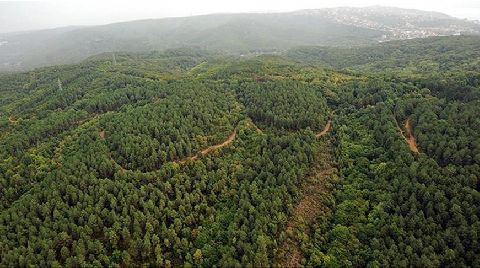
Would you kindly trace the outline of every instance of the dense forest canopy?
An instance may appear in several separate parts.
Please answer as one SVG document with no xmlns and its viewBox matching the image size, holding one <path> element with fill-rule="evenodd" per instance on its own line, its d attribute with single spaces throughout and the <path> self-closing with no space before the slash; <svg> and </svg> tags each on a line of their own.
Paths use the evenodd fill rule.
<svg viewBox="0 0 480 268">
<path fill-rule="evenodd" d="M 161 52 L 101 54 L 79 64 L 41 68 L 27 73 L 0 74 L 0 266 L 139 266 L 260 267 L 279 266 L 377 267 L 381 266 L 424 267 L 480 266 L 480 118 L 480 81 L 478 37 L 443 37 L 384 44 L 373 47 L 348 50 L 305 48 L 292 49 L 286 57 L 269 55 L 236 58 L 198 49 L 180 49 Z M 420 70 L 427 60 L 432 67 Z"/>
<path fill-rule="evenodd" d="M 293 48 L 286 53 L 292 59 L 312 64 L 317 64 L 341 69 L 345 68 L 360 71 L 381 71 L 410 74 L 410 75 L 418 73 L 427 74 L 434 74 L 439 72 L 454 71 L 474 71 L 478 73 L 480 66 L 480 36 L 450 36 L 448 37 L 435 37 L 424 39 L 419 39 L 396 41 L 382 43 L 374 46 L 367 46 L 350 49 L 346 48 L 309 46 Z"/>
</svg>

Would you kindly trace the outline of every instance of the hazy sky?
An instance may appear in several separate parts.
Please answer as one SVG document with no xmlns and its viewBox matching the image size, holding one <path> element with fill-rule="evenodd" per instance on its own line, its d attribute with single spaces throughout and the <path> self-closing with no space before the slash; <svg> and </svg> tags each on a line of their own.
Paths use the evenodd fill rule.
<svg viewBox="0 0 480 268">
<path fill-rule="evenodd" d="M 480 0 L 243 0 L 239 1 L 219 0 L 135 0 L 131 1 L 121 0 L 65 0 L 63 1 L 0 1 L 0 32 L 8 32 L 49 28 L 72 25 L 92 25 L 139 19 L 196 15 L 212 13 L 255 12 L 269 12 L 292 11 L 302 9 L 307 9 L 344 6 L 354 6 L 358 7 L 374 5 L 391 6 L 435 11 L 439 11 L 459 18 L 480 19 Z"/>
</svg>

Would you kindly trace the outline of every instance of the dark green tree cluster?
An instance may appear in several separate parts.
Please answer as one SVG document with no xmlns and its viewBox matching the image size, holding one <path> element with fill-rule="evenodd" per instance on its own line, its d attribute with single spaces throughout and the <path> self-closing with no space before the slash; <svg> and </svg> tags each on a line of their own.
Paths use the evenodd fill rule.
<svg viewBox="0 0 480 268">
<path fill-rule="evenodd" d="M 479 194 L 480 158 L 479 86 L 477 68 L 464 59 L 476 54 L 474 36 L 450 40 L 444 38 L 425 40 L 401 43 L 387 44 L 376 54 L 359 48 L 348 52 L 361 54 L 339 63 L 357 62 L 367 73 L 339 72 L 295 63 L 277 56 L 262 56 L 242 59 L 216 58 L 197 50 L 175 50 L 142 54 L 116 54 L 117 64 L 112 63 L 110 54 L 97 56 L 77 65 L 38 69 L 28 73 L 0 75 L 0 267 L 49 266 L 85 267 L 89 266 L 230 267 L 267 267 L 274 264 L 280 248 L 298 234 L 302 265 L 340 267 L 427 267 L 480 266 L 480 198 Z M 305 187 L 311 174 L 318 175 L 318 187 L 326 191 L 313 205 L 321 205 L 318 218 L 303 228 L 304 233 L 290 234 L 291 218 L 302 198 L 313 198 Z M 331 142 L 335 167 L 325 174 L 313 167 L 323 167 L 319 154 L 327 139 Z M 414 54 L 427 47 L 426 55 L 440 53 L 423 72 L 414 73 L 410 67 L 426 63 L 425 59 L 415 60 Z M 420 153 L 411 152 L 405 141 L 405 120 L 410 120 Z M 325 136 L 316 139 L 315 134 L 324 127 L 327 119 L 332 119 L 333 129 Z M 392 57 L 400 61 L 387 73 L 380 69 L 392 63 Z M 381 62 L 361 63 L 378 56 Z M 335 180 L 321 180 L 322 176 L 335 176 Z"/>
<path fill-rule="evenodd" d="M 171 83 L 168 88 L 172 93 L 167 97 L 141 107 L 129 109 L 125 112 L 112 116 L 105 125 L 106 139 L 113 158 L 122 166 L 128 169 L 139 169 L 145 171 L 156 169 L 166 162 L 185 159 L 199 152 L 204 148 L 221 142 L 233 131 L 239 118 L 239 109 L 232 92 L 228 88 L 209 83 L 189 82 Z"/>
<path fill-rule="evenodd" d="M 332 213 L 318 219 L 312 244 L 307 252 L 307 264 L 317 266 L 388 266 L 392 265 L 404 267 L 479 266 L 480 246 L 477 235 L 480 230 L 479 210 L 480 200 L 478 193 L 478 161 L 472 158 L 469 167 L 461 166 L 468 162 L 468 156 L 460 163 L 451 160 L 446 168 L 438 164 L 436 154 L 411 153 L 402 137 L 393 112 L 395 106 L 398 117 L 402 118 L 406 111 L 414 112 L 424 124 L 414 126 L 424 130 L 416 130 L 414 134 L 428 135 L 429 142 L 436 142 L 431 139 L 437 137 L 457 139 L 454 143 L 459 147 L 454 152 L 469 154 L 473 148 L 460 134 L 473 125 L 468 124 L 470 112 L 451 108 L 442 110 L 443 115 L 454 121 L 462 119 L 462 130 L 446 134 L 434 128 L 430 124 L 444 125 L 431 120 L 437 109 L 431 104 L 437 102 L 433 96 L 427 96 L 421 100 L 414 99 L 403 103 L 405 95 L 400 95 L 398 99 L 394 98 L 362 109 L 340 109 L 336 111 L 340 114 L 335 118 L 336 154 L 343 180 L 334 192 L 335 202 Z M 420 142 L 420 151 L 427 144 L 426 140 Z M 420 109 L 423 105 L 430 108 Z M 420 97 L 423 91 L 418 89 Z"/>
<path fill-rule="evenodd" d="M 120 109 L 125 105 L 135 107 L 166 96 L 167 92 L 166 83 L 148 81 L 119 74 L 102 73 L 95 68 L 99 67 L 90 63 L 77 66 L 56 67 L 41 69 L 26 74 L 6 75 L 2 76 L 2 104 L 0 108 L 3 120 L 0 126 L 2 131 L 0 142 L 0 156 L 3 161 L 0 162 L 1 207 L 6 207 L 37 183 L 42 181 L 46 173 L 50 172 L 56 165 L 53 160 L 57 154 L 62 154 L 62 142 L 75 128 L 94 120 L 98 116 L 103 113 Z M 62 89 L 58 87 L 58 77 L 61 77 Z"/>
<path fill-rule="evenodd" d="M 226 266 L 251 264 L 257 266 L 264 266 L 270 263 L 277 245 L 275 238 L 282 232 L 290 208 L 298 191 L 297 187 L 300 183 L 313 158 L 315 140 L 311 131 L 280 136 L 262 134 L 248 124 L 241 122 L 234 145 L 183 166 L 175 164 L 165 165 L 155 172 L 125 171 L 114 164 L 108 156 L 106 145 L 98 134 L 99 125 L 89 124 L 77 129 L 65 143 L 59 167 L 47 175 L 42 182 L 1 213 L 0 221 L 1 229 L 2 264 L 23 266 L 28 264 L 77 266 L 92 265 L 134 265 L 140 263 L 164 266 L 177 266 L 181 264 L 192 264 L 208 266 L 215 264 Z"/>
<path fill-rule="evenodd" d="M 319 90 L 310 85 L 306 85 L 300 82 L 285 80 L 258 83 L 242 83 L 237 91 L 240 100 L 245 106 L 247 110 L 247 114 L 255 121 L 259 122 L 263 125 L 292 130 L 297 130 L 309 127 L 314 130 L 319 130 L 325 126 L 327 105 Z"/>
<path fill-rule="evenodd" d="M 413 125 L 413 129 L 419 145 L 425 153 L 434 158 L 440 165 L 445 166 L 449 165 L 474 168 L 477 173 L 480 161 L 480 119 L 478 115 L 480 114 L 480 106 L 478 101 L 467 102 L 449 101 L 445 99 L 416 97 L 405 99 L 397 105 L 397 116 L 403 118 L 410 117 Z"/>
<path fill-rule="evenodd" d="M 104 62 L 86 64 L 94 75 L 89 82 L 80 77 L 62 81 L 63 91 L 57 91 L 54 70 L 45 70 L 45 86 L 28 95 L 9 92 L 11 99 L 1 108 L 6 112 L 1 154 L 4 160 L 0 166 L 2 187 L 2 209 L 0 215 L 0 264 L 8 266 L 85 266 L 136 265 L 141 264 L 163 266 L 195 265 L 210 266 L 269 265 L 278 246 L 277 241 L 286 225 L 287 217 L 299 193 L 298 189 L 313 159 L 316 143 L 313 132 L 308 129 L 284 133 L 274 129 L 261 131 L 243 114 L 243 108 L 236 96 L 236 80 L 220 83 L 206 79 L 180 79 L 168 82 L 156 81 L 123 73 L 117 73 Z M 292 83 L 292 91 L 300 91 L 289 95 L 316 107 L 308 108 L 317 118 L 326 118 L 325 100 L 311 89 Z M 236 136 L 232 144 L 185 162 L 171 162 L 194 154 L 206 147 L 222 142 L 236 128 Z M 302 97 L 302 91 L 317 101 L 311 102 Z M 9 122 L 10 114 L 14 115 L 15 122 Z"/>
</svg>

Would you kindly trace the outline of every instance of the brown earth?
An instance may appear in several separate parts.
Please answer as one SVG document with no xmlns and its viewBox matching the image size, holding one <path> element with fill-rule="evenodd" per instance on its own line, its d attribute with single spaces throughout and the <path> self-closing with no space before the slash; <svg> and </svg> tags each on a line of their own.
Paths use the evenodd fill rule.
<svg viewBox="0 0 480 268">
<path fill-rule="evenodd" d="M 406 132 L 406 134 L 404 137 L 409 146 L 409 147 L 412 152 L 419 153 L 419 150 L 417 145 L 416 140 L 413 134 L 412 127 L 411 123 L 409 119 L 407 119 L 404 124 L 404 128 Z"/>
<path fill-rule="evenodd" d="M 316 133 L 316 138 L 318 138 L 324 136 L 331 128 L 332 121 L 330 120 L 328 120 L 323 130 L 321 131 L 317 134 Z"/>
<path fill-rule="evenodd" d="M 337 179 L 337 170 L 333 162 L 330 141 L 327 141 L 324 145 L 317 153 L 315 163 L 310 175 L 307 177 L 306 181 L 302 186 L 302 190 L 303 196 L 295 206 L 291 215 L 287 222 L 287 238 L 276 253 L 274 266 L 279 267 L 300 267 L 300 263 L 303 256 L 300 247 L 300 240 L 298 234 L 309 234 L 313 233 L 310 229 L 318 217 L 330 210 L 323 201 L 330 195 L 330 189 L 329 185 Z M 327 132 L 330 127 L 330 120 L 324 130 L 326 130 L 323 135 Z"/>
<path fill-rule="evenodd" d="M 237 130 L 235 127 L 234 129 L 230 134 L 227 139 L 220 143 L 215 145 L 213 145 L 205 149 L 193 156 L 188 157 L 178 160 L 173 161 L 173 162 L 182 164 L 187 162 L 188 161 L 192 161 L 198 159 L 199 156 L 205 155 L 211 152 L 212 151 L 219 149 L 228 145 L 232 143 L 234 140 L 236 136 Z M 111 151 L 108 152 L 110 160 L 114 162 L 116 165 L 120 166 L 123 171 L 127 169 L 123 167 L 114 160 L 111 155 Z M 99 136 L 100 136 L 102 140 L 105 140 L 105 131 L 103 130 L 99 132 Z"/>
<path fill-rule="evenodd" d="M 235 127 L 234 129 L 230 134 L 227 139 L 223 141 L 223 142 L 209 147 L 205 149 L 193 156 L 185 158 L 181 160 L 173 161 L 179 163 L 184 163 L 188 161 L 192 161 L 197 159 L 200 156 L 206 155 L 207 154 L 214 150 L 216 150 L 226 146 L 232 143 L 234 140 L 236 136 L 236 132 L 237 130 Z"/>
</svg>

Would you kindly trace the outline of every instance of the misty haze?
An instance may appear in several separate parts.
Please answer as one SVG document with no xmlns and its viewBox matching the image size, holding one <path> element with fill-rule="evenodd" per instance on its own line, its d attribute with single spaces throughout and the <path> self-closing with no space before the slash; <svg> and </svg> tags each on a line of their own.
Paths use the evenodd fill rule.
<svg viewBox="0 0 480 268">
<path fill-rule="evenodd" d="M 233 3 L 218 0 L 196 1 L 66 1 L 0 1 L 0 267 L 423 267 L 480 267 L 480 3 L 471 0 L 447 1 L 340 0 L 279 2 L 247 0 Z"/>
</svg>

